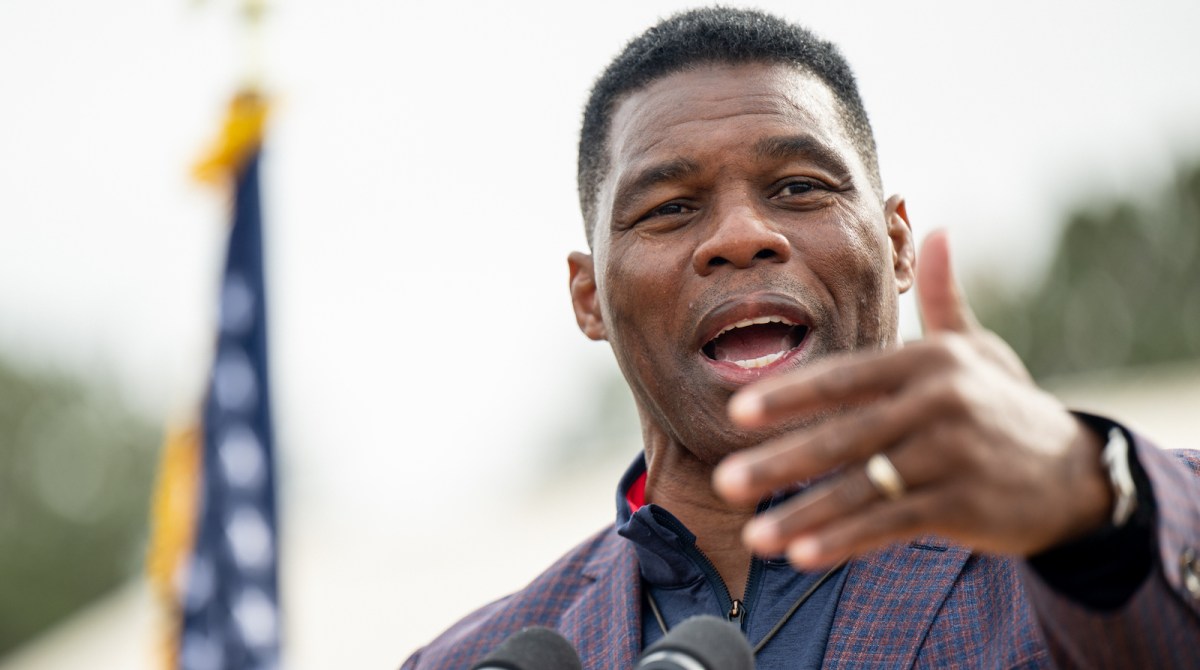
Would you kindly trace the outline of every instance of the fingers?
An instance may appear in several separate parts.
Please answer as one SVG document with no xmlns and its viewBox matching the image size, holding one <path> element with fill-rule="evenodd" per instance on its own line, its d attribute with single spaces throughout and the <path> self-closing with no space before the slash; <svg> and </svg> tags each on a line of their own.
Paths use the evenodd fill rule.
<svg viewBox="0 0 1200 670">
<path fill-rule="evenodd" d="M 792 541 L 820 527 L 835 518 L 856 512 L 882 499 L 860 467 L 855 467 L 829 481 L 819 484 L 792 500 L 750 521 L 743 531 L 743 542 L 758 555 L 776 555 L 782 553 Z"/>
<path fill-rule="evenodd" d="M 735 453 L 726 458 L 714 472 L 714 486 L 719 494 L 731 501 L 749 503 L 795 483 L 818 476 L 845 464 L 863 462 L 872 455 L 901 440 L 924 424 L 930 412 L 941 404 L 937 387 L 928 384 L 915 387 L 898 397 L 879 399 L 854 413 L 835 416 L 810 430 L 791 433 L 766 443 L 752 450 Z"/>
<path fill-rule="evenodd" d="M 743 540 L 759 555 L 785 554 L 800 568 L 816 567 L 899 540 L 930 532 L 946 533 L 975 547 L 1021 552 L 1032 546 L 1027 524 L 1018 523 L 1033 505 L 1044 518 L 1053 516 L 1062 487 L 1041 485 L 1047 477 L 1030 459 L 1052 452 L 1029 445 L 1028 433 L 1045 442 L 1054 431 L 1034 427 L 1046 414 L 1030 394 L 1027 373 L 1004 344 L 979 326 L 953 276 L 946 233 L 938 232 L 925 239 L 917 272 L 918 299 L 928 338 L 897 349 L 856 353 L 827 360 L 795 373 L 772 377 L 740 390 L 731 400 L 728 413 L 736 425 L 753 428 L 836 410 L 816 426 L 792 432 L 752 449 L 730 455 L 714 472 L 714 488 L 726 500 L 745 504 L 801 481 L 833 473 L 801 494 L 748 523 Z M 866 476 L 863 463 L 876 453 L 886 453 L 903 480 L 903 496 L 886 499 Z M 1000 456 L 1021 467 L 994 468 Z"/>
<path fill-rule="evenodd" d="M 864 553 L 888 543 L 904 540 L 936 529 L 929 522 L 944 503 L 940 495 L 929 493 L 911 495 L 894 502 L 878 503 L 814 533 L 800 536 L 787 543 L 783 551 L 791 563 L 801 569 L 812 569 L 833 564 L 846 557 Z"/>
<path fill-rule="evenodd" d="M 920 497 L 927 494 L 945 472 L 947 463 L 924 460 L 918 445 L 905 443 L 889 451 L 888 455 L 899 473 L 906 487 L 906 493 L 895 501 L 887 500 L 868 478 L 863 465 L 854 464 L 828 479 L 813 486 L 806 492 L 758 517 L 747 524 L 743 538 L 748 546 L 761 555 L 779 554 L 796 539 L 835 523 L 839 524 L 867 510 L 899 503 L 904 503 L 914 496 Z M 930 514 L 912 522 L 926 522 L 935 515 Z M 910 529 L 913 523 L 906 523 L 903 528 Z"/>
<path fill-rule="evenodd" d="M 950 258 L 948 234 L 945 230 L 938 230 L 927 236 L 922 245 L 917 264 L 917 295 L 924 328 L 927 334 L 944 331 L 965 332 L 978 329 L 978 323 L 955 280 Z"/>
<path fill-rule="evenodd" d="M 911 360 L 917 356 L 914 347 L 909 347 L 906 354 L 900 355 L 890 351 L 861 353 L 853 357 L 841 357 L 830 359 L 799 373 L 770 378 L 739 391 L 729 402 L 729 415 L 734 422 L 746 427 L 757 427 L 782 418 L 814 413 L 823 409 L 838 408 L 850 403 L 871 399 L 895 390 L 911 376 L 919 361 Z"/>
</svg>

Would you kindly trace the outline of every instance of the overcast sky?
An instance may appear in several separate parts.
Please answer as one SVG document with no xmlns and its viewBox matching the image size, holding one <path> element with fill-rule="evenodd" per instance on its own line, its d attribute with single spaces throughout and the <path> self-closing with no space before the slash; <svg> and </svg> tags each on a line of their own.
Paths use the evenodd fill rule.
<svg viewBox="0 0 1200 670">
<path fill-rule="evenodd" d="M 568 303 L 566 253 L 584 247 L 573 177 L 579 113 L 592 80 L 624 42 L 684 2 L 349 2 L 275 1 L 264 42 L 268 86 L 278 100 L 264 164 L 276 418 L 291 489 L 333 515 L 396 520 L 437 486 L 494 490 L 556 426 L 582 413 L 596 374 L 613 368 L 607 351 L 577 333 Z M 188 165 L 216 129 L 241 61 L 232 1 L 7 0 L 0 9 L 0 347 L 22 360 L 110 377 L 153 420 L 186 412 L 196 401 L 207 361 L 225 216 L 222 195 L 188 181 Z M 1135 194 L 1165 174 L 1179 158 L 1200 154 L 1200 2 L 807 3 L 794 1 L 754 3 L 802 22 L 841 45 L 855 69 L 877 133 L 885 190 L 905 193 L 916 234 L 950 227 L 963 270 L 1021 275 L 1037 271 L 1055 234 L 1056 212 L 1088 194 Z M 904 331 L 915 334 L 910 304 Z"/>
</svg>

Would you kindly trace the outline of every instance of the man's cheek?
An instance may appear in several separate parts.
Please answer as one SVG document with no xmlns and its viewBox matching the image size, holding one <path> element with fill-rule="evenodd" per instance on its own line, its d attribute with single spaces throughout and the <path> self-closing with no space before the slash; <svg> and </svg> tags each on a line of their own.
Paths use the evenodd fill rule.
<svg viewBox="0 0 1200 670">
<path fill-rule="evenodd" d="M 858 342 L 859 348 L 872 348 L 885 343 L 892 329 L 892 323 L 895 319 L 897 297 L 893 289 L 894 284 L 888 282 L 883 274 L 876 269 L 866 268 L 857 279 L 860 289 L 857 293 L 857 320 Z"/>
</svg>

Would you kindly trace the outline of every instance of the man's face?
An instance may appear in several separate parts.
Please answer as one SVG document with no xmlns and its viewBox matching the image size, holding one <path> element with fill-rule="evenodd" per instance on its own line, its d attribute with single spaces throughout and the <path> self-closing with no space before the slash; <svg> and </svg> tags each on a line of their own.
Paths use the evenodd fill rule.
<svg viewBox="0 0 1200 670">
<path fill-rule="evenodd" d="M 836 98 L 820 80 L 791 67 L 751 64 L 708 66 L 664 77 L 623 99 L 614 112 L 608 148 L 611 168 L 599 192 L 592 256 L 572 255 L 572 293 L 581 328 L 592 338 L 608 340 L 639 404 L 648 446 L 660 440 L 674 441 L 708 464 L 767 437 L 735 428 L 726 417 L 726 403 L 736 389 L 761 377 L 796 369 L 838 351 L 887 347 L 896 343 L 897 296 L 911 285 L 912 245 L 901 199 L 880 202 L 865 165 L 843 127 Z"/>
</svg>

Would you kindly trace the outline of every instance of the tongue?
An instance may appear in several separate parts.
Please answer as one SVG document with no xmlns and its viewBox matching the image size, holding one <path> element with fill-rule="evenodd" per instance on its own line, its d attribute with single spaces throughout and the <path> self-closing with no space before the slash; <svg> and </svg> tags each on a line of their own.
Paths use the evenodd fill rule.
<svg viewBox="0 0 1200 670">
<path fill-rule="evenodd" d="M 791 339 L 792 326 L 781 324 L 762 324 L 732 330 L 722 335 L 712 342 L 712 356 L 719 361 L 747 361 L 791 349 L 794 345 Z"/>
</svg>

